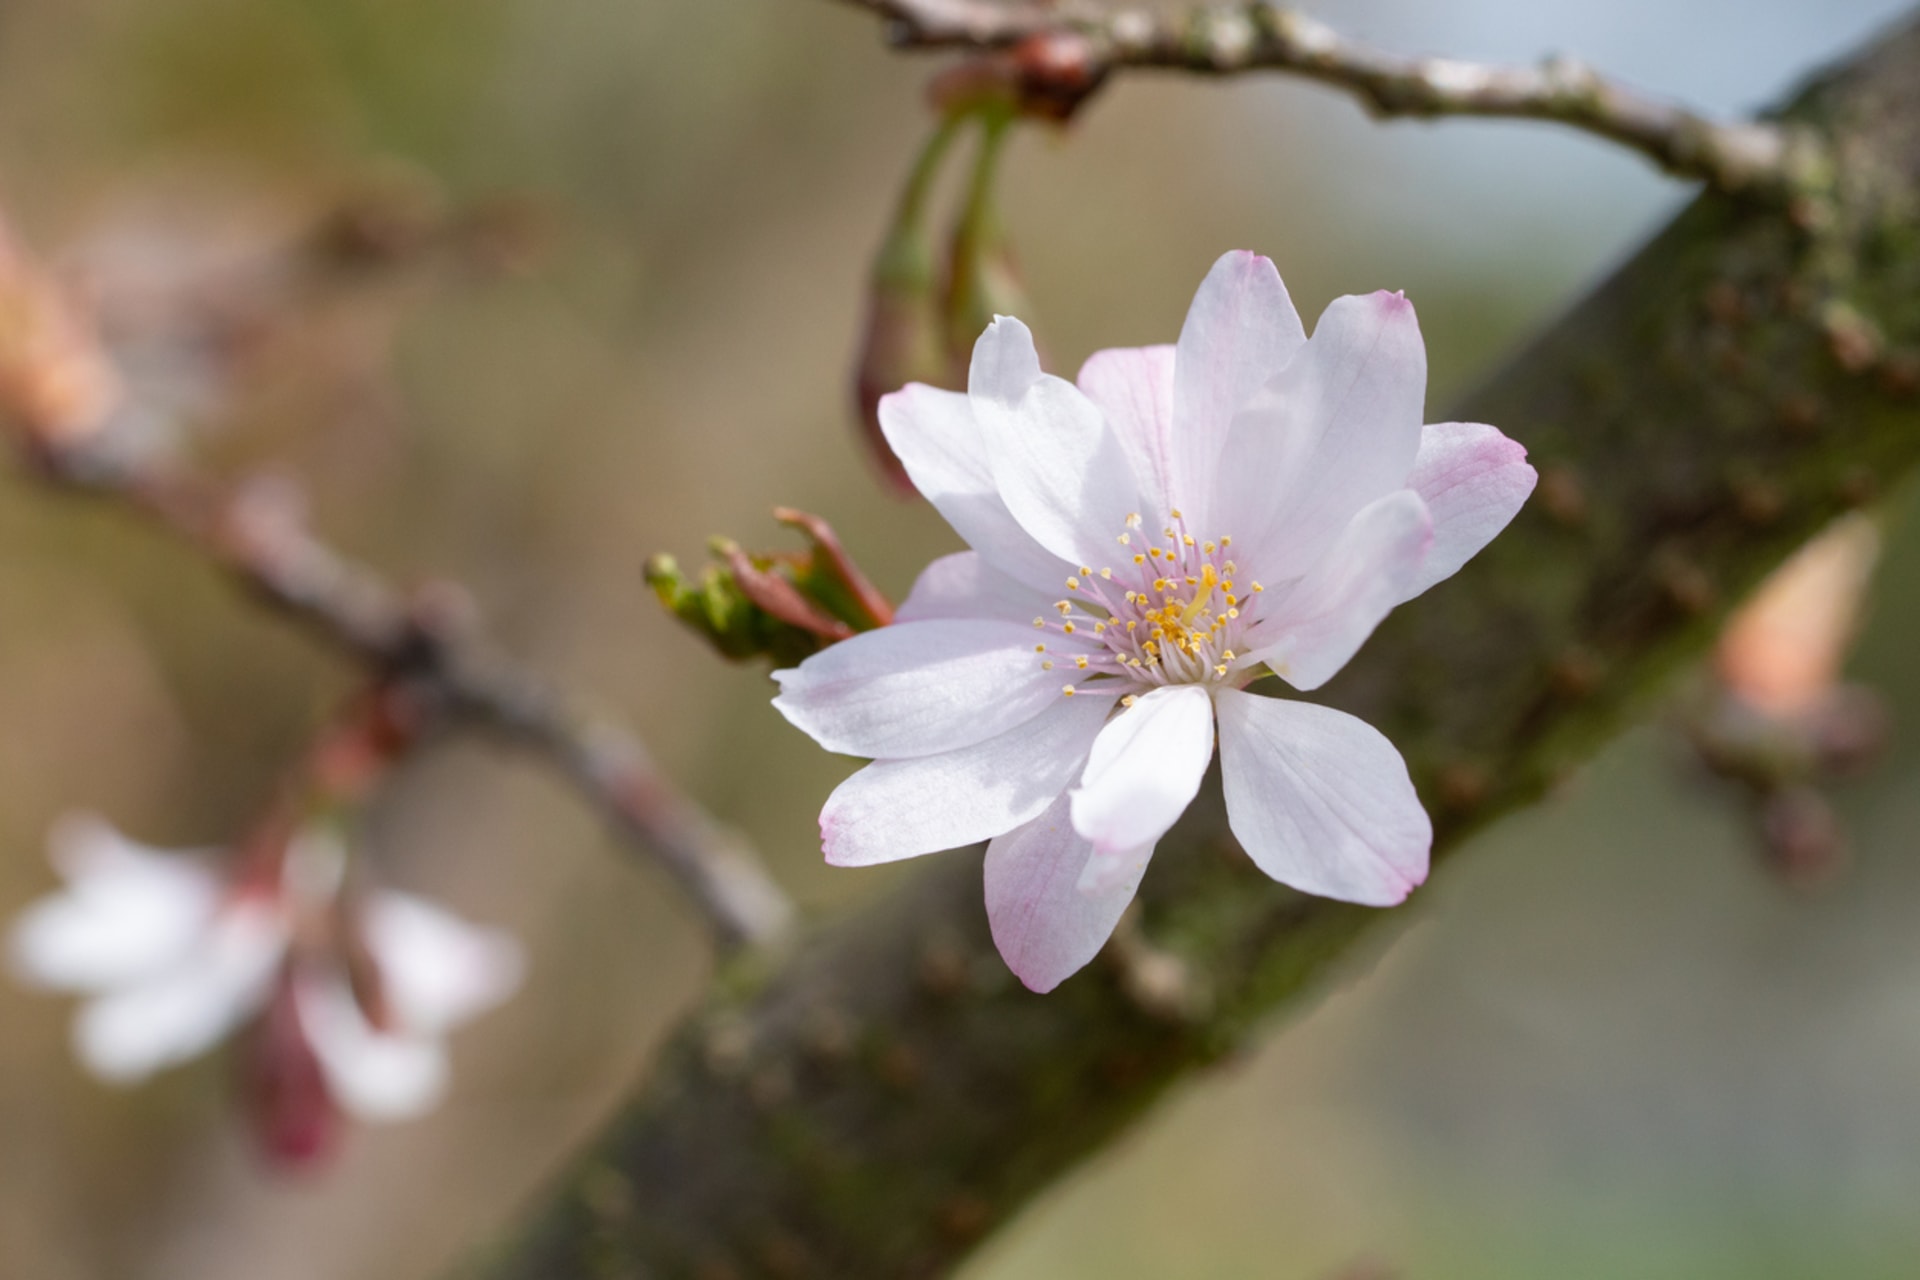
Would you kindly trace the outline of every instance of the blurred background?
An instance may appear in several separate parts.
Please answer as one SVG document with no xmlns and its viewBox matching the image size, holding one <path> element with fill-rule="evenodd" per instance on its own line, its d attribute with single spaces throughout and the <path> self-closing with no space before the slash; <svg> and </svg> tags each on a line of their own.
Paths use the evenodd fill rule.
<svg viewBox="0 0 1920 1280">
<path fill-rule="evenodd" d="M 931 63 L 885 54 L 864 15 L 786 0 L 13 0 L 0 8 L 0 198 L 31 244 L 120 301 L 122 347 L 144 389 L 194 424 L 185 446 L 230 476 L 265 466 L 300 480 L 322 534 L 406 580 L 460 579 L 508 646 L 644 734 L 671 775 L 757 842 L 797 897 L 821 910 L 869 898 L 912 869 L 830 873 L 814 846 L 814 812 L 851 763 L 824 755 L 772 713 L 762 669 L 726 665 L 664 617 L 639 577 L 654 550 L 697 562 L 709 533 L 775 546 L 774 503 L 823 512 L 889 592 L 955 541 L 930 511 L 883 495 L 848 419 L 846 387 L 868 261 L 929 118 L 918 103 Z M 1905 733 L 1875 772 L 1838 793 L 1854 859 L 1818 893 L 1794 892 L 1765 870 L 1746 815 L 1661 724 L 1625 737 L 1555 798 L 1484 837 L 1263 1048 L 1197 1082 L 1027 1213 L 968 1265 L 968 1280 L 1160 1277 L 1907 1277 L 1920 1270 L 1920 669 L 1920 527 L 1894 533 L 1854 675 L 1880 685 Z M 25 1280 L 406 1280 L 434 1275 L 491 1237 L 608 1109 L 706 979 L 706 947 L 665 879 L 615 847 L 571 796 L 535 769 L 476 744 L 421 758 L 380 799 L 369 834 L 382 875 L 526 937 L 534 969 L 518 999 L 457 1036 L 455 1096 L 426 1122 L 356 1132 L 334 1168 L 296 1181 L 263 1172 L 230 1110 L 233 1063 L 216 1056 L 124 1093 L 80 1076 L 66 1049 L 70 1003 L 0 986 L 0 1273 Z M 1344 97 L 1286 82 L 1215 84 L 1140 75 L 1113 85 L 1067 133 L 1020 130 L 1001 186 L 1044 342 L 1064 373 L 1097 347 L 1171 340 L 1206 265 L 1230 246 L 1271 254 L 1308 318 L 1339 293 L 1403 287 L 1418 304 L 1433 358 L 1432 416 L 1688 198 L 1631 156 L 1543 126 L 1371 124 Z M 59 813 L 94 809 L 153 844 L 216 845 L 247 825 L 352 677 L 326 653 L 112 511 L 38 488 L 16 469 L 0 476 L 0 916 L 53 889 L 42 836 Z M 1515 60 L 1572 51 L 1632 81 L 1726 113 L 1762 105 L 1902 10 L 1900 0 L 1319 0 L 1315 14 L 1391 49 Z M 187 350 L 159 324 L 208 280 L 242 280 L 327 210 L 372 192 L 382 208 L 471 219 L 464 245 L 258 307 Z M 246 376 L 219 375 L 240 343 Z"/>
</svg>

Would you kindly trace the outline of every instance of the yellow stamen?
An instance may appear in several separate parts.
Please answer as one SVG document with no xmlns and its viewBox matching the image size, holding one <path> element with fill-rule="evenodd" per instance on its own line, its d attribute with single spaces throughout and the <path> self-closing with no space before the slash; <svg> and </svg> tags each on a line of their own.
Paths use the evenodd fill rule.
<svg viewBox="0 0 1920 1280">
<path fill-rule="evenodd" d="M 1070 697 L 1074 695 L 1075 689 L 1072 684 L 1064 685 L 1062 691 L 1064 696 Z"/>
</svg>

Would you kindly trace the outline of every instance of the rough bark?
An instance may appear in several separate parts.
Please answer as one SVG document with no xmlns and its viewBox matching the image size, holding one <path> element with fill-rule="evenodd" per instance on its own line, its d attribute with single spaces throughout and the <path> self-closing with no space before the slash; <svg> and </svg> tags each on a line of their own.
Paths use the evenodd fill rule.
<svg viewBox="0 0 1920 1280">
<path fill-rule="evenodd" d="M 1531 799 L 1633 717 L 1673 667 L 1707 645 L 1722 609 L 1839 511 L 1871 500 L 1920 457 L 1920 25 L 1911 22 L 1805 92 L 1787 113 L 1825 133 L 1837 159 L 1830 180 L 1783 205 L 1705 194 L 1619 272 L 1457 409 L 1461 418 L 1495 423 L 1530 447 L 1544 483 L 1515 526 L 1454 580 L 1397 613 L 1322 698 L 1379 725 L 1403 750 L 1436 822 L 1441 868 L 1469 831 Z M 979 851 L 944 855 L 892 897 L 730 972 L 528 1228 L 481 1268 L 495 1277 L 901 1277 L 942 1273 L 1031 1197 L 1142 1114 L 1169 1085 L 1236 1048 L 1385 914 L 1294 894 L 1267 881 L 1236 850 L 1213 785 L 1163 844 L 1143 889 L 1137 927 L 1086 972 L 1045 998 L 1024 992 L 997 961 L 982 916 Z"/>
</svg>

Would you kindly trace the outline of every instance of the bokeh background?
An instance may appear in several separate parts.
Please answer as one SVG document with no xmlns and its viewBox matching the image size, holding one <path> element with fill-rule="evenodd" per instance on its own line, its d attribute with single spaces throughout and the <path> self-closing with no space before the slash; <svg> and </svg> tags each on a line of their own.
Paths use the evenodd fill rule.
<svg viewBox="0 0 1920 1280">
<path fill-rule="evenodd" d="M 847 420 L 845 387 L 867 260 L 928 118 L 917 104 L 930 63 L 885 54 L 863 15 L 790 0 L 11 0 L 0 8 L 0 197 L 34 245 L 168 313 L 191 283 L 238 271 L 344 193 L 370 188 L 457 210 L 510 195 L 537 248 L 494 270 L 441 262 L 322 292 L 252 338 L 244 384 L 214 396 L 197 352 L 124 335 L 150 388 L 194 424 L 186 445 L 229 475 L 268 465 L 303 482 L 324 535 L 407 579 L 458 578 L 509 646 L 643 733 L 673 776 L 758 843 L 798 898 L 823 911 L 869 899 L 910 869 L 833 873 L 818 863 L 812 815 L 849 763 L 823 755 L 774 715 L 762 671 L 724 665 L 662 616 L 639 579 L 650 551 L 696 561 L 711 532 L 771 546 L 776 502 L 827 513 L 883 586 L 897 593 L 953 538 L 929 511 L 880 494 Z M 1895 534 L 1855 673 L 1882 686 L 1906 732 L 1879 770 L 1839 796 L 1855 844 L 1852 871 L 1816 895 L 1793 893 L 1763 871 L 1743 816 L 1657 721 L 1623 739 L 1546 804 L 1489 833 L 1261 1048 L 1185 1088 L 1132 1135 L 1038 1202 L 967 1267 L 969 1280 L 1165 1277 L 1907 1277 L 1920 1263 L 1920 669 L 1920 533 Z M 122 1094 L 79 1076 L 66 1052 L 67 1004 L 0 986 L 0 1273 L 23 1280 L 410 1280 L 435 1274 L 492 1237 L 613 1103 L 708 974 L 705 945 L 665 879 L 617 848 L 559 785 L 477 744 L 411 764 L 372 814 L 368 844 L 384 875 L 524 934 L 535 966 L 517 1001 L 458 1036 L 456 1095 L 426 1122 L 359 1133 L 325 1176 L 292 1182 L 262 1172 L 229 1110 L 232 1064 L 216 1057 Z M 1064 371 L 1097 347 L 1171 339 L 1205 266 L 1229 246 L 1273 255 L 1309 317 L 1335 294 L 1401 287 L 1417 302 L 1433 353 L 1435 411 L 1688 198 L 1633 157 L 1543 126 L 1371 124 L 1343 97 L 1275 80 L 1220 85 L 1138 75 L 1114 86 L 1069 133 L 1018 136 L 1002 186 L 1045 342 Z M 16 471 L 0 476 L 0 915 L 53 888 L 41 841 L 55 815 L 91 808 L 153 843 L 216 844 L 245 826 L 351 677 L 333 658 L 113 512 L 44 491 Z M 1757 107 L 1903 9 L 1900 0 L 1320 0 L 1313 11 L 1354 34 L 1403 51 L 1523 60 L 1560 49 L 1721 112 Z"/>
</svg>

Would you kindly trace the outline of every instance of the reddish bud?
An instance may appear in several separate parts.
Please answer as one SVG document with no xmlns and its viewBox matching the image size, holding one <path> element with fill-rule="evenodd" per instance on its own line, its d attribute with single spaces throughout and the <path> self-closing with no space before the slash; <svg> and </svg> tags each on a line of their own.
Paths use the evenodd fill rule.
<svg viewBox="0 0 1920 1280">
<path fill-rule="evenodd" d="M 276 1169 L 297 1172 L 312 1170 L 325 1163 L 338 1149 L 343 1118 L 327 1087 L 322 1068 L 300 1021 L 291 975 L 284 972 L 245 1049 L 244 1093 L 250 1125 L 263 1158 Z"/>
<path fill-rule="evenodd" d="M 31 445 L 49 453 L 95 434 L 118 407 L 123 390 L 92 329 L 63 290 L 15 242 L 4 225 L 0 223 L 0 414 L 16 422 Z"/>
</svg>

